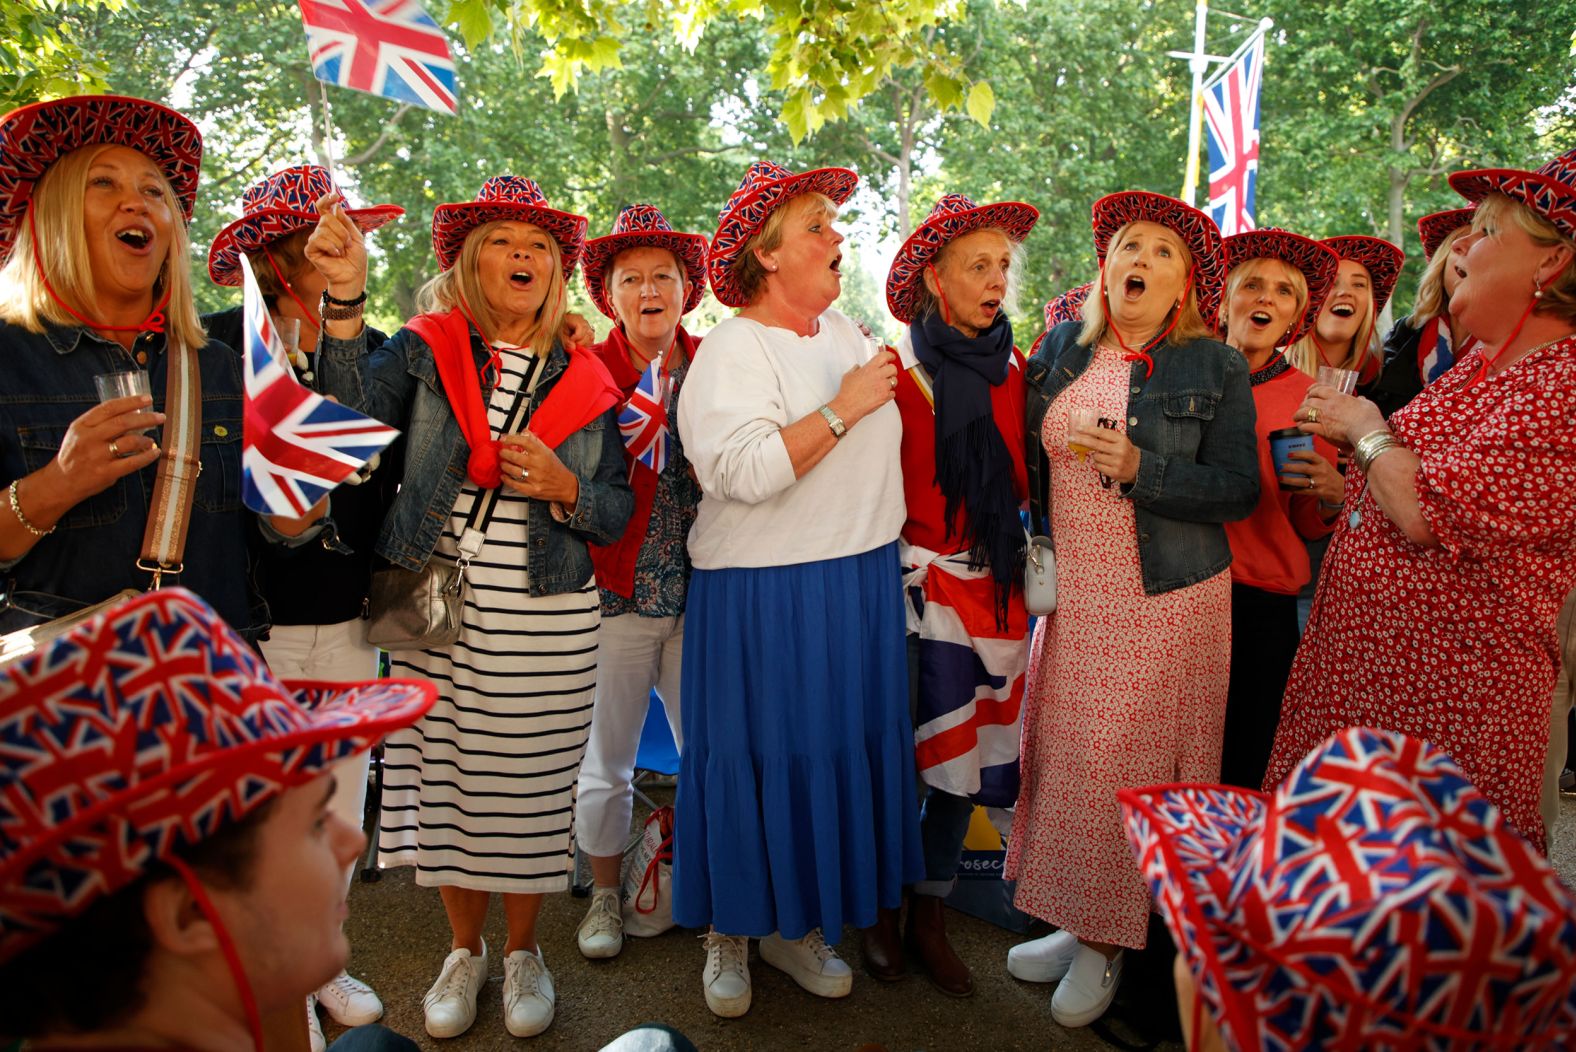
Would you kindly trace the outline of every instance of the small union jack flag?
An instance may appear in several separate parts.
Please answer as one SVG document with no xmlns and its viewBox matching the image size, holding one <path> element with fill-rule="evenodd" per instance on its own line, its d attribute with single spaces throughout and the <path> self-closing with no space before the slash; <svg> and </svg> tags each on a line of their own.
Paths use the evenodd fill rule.
<svg viewBox="0 0 1576 1052">
<path fill-rule="evenodd" d="M 634 391 L 619 413 L 618 424 L 627 451 L 632 458 L 660 474 L 664 470 L 667 460 L 669 423 L 666 403 L 671 381 L 669 373 L 655 360 L 642 375 Z"/>
<path fill-rule="evenodd" d="M 1260 143 L 1259 120 L 1264 48 L 1264 41 L 1261 33 L 1255 41 L 1217 82 L 1203 94 L 1204 114 L 1208 132 L 1209 180 L 1209 212 L 1225 237 L 1255 228 L 1255 197 Z"/>
<path fill-rule="evenodd" d="M 320 80 L 454 116 L 457 105 L 456 70 L 448 42 L 438 23 L 414 0 L 299 0 L 314 74 Z"/>
<path fill-rule="evenodd" d="M 243 254 L 245 333 L 244 337 L 243 500 L 247 507 L 260 513 L 299 518 L 323 496 L 353 474 L 399 435 L 398 431 L 302 387 L 289 366 L 247 258 Z"/>
</svg>

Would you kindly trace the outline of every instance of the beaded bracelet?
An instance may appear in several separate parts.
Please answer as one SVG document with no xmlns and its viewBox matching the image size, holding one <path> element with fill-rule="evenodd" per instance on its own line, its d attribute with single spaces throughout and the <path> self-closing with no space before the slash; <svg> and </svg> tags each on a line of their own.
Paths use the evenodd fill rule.
<svg viewBox="0 0 1576 1052">
<path fill-rule="evenodd" d="M 356 297 L 348 300 L 337 298 L 331 294 L 325 289 L 323 296 L 324 301 L 335 306 L 350 307 L 359 306 L 365 303 L 368 297 L 367 293 L 365 289 Z"/>
<path fill-rule="evenodd" d="M 10 509 L 21 525 L 35 537 L 45 537 L 54 531 L 55 527 L 52 526 L 46 529 L 41 529 L 32 524 L 23 511 L 19 499 L 19 488 L 20 478 L 11 482 L 8 488 L 9 501 Z"/>
<path fill-rule="evenodd" d="M 365 294 L 358 300 L 348 304 L 344 301 L 333 300 L 325 291 L 320 306 L 320 319 L 324 321 L 353 320 L 361 317 L 364 312 Z"/>
</svg>

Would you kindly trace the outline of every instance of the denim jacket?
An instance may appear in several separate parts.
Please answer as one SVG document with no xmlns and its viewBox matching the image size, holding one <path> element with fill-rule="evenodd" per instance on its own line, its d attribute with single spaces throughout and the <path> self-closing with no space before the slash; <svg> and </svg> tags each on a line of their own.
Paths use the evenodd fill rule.
<svg viewBox="0 0 1576 1052">
<path fill-rule="evenodd" d="M 154 410 L 164 410 L 167 376 L 163 335 L 143 333 L 130 351 L 87 328 L 52 325 L 40 335 L 0 321 L 0 487 L 45 466 L 57 454 L 71 422 L 98 403 L 94 375 L 144 366 L 149 371 Z M 251 640 L 263 633 L 269 617 L 253 583 L 253 544 L 261 539 L 257 517 L 241 504 L 242 376 L 240 357 L 224 343 L 211 341 L 198 352 L 202 397 L 200 473 L 196 483 L 182 573 L 172 581 L 199 593 L 231 625 Z M 150 466 L 117 481 L 69 510 L 52 531 L 17 560 L 0 563 L 0 631 L 9 631 L 68 614 L 128 588 L 142 589 L 150 585 L 149 574 L 137 568 L 156 470 Z"/>
<path fill-rule="evenodd" d="M 421 570 L 433 552 L 465 483 L 469 449 L 440 381 L 431 348 L 410 329 L 402 329 L 378 349 L 367 352 L 364 332 L 351 341 L 322 336 L 318 365 L 323 389 L 346 404 L 403 430 L 406 445 L 401 486 L 377 536 L 376 552 L 394 564 L 412 570 Z M 580 428 L 554 450 L 558 457 L 579 479 L 578 501 L 566 523 L 556 521 L 546 500 L 529 502 L 527 564 L 532 597 L 576 591 L 591 578 L 593 570 L 586 542 L 609 544 L 622 534 L 634 506 L 614 410 L 610 410 Z M 534 414 L 567 367 L 567 354 L 557 342 L 550 351 L 531 400 Z M 479 373 L 488 358 L 487 349 L 473 331 L 471 351 Z"/>
<path fill-rule="evenodd" d="M 1136 480 L 1120 489 L 1135 506 L 1136 539 L 1146 595 L 1160 594 L 1206 580 L 1230 566 L 1231 554 L 1222 523 L 1247 518 L 1260 496 L 1254 407 L 1245 359 L 1238 352 L 1212 339 L 1199 339 L 1180 346 L 1166 346 L 1153 352 L 1154 372 L 1146 381 L 1143 361 L 1132 362 L 1126 424 L 1127 437 L 1140 451 Z M 1042 501 L 1049 481 L 1048 465 L 1041 442 L 1041 429 L 1047 408 L 1089 365 L 1093 350 L 1075 342 L 1082 325 L 1070 321 L 1051 330 L 1027 367 L 1027 451 L 1032 495 Z"/>
</svg>

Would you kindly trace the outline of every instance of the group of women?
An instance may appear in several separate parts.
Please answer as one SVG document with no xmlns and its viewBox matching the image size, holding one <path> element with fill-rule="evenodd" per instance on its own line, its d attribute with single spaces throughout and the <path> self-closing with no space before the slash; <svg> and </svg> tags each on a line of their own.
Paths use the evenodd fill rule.
<svg viewBox="0 0 1576 1052">
<path fill-rule="evenodd" d="M 1035 208 L 947 194 L 903 244 L 887 277 L 887 304 L 906 330 L 895 349 L 837 310 L 843 258 L 836 214 L 858 183 L 853 171 L 751 165 L 710 237 L 674 231 L 656 207 L 635 205 L 589 242 L 586 218 L 551 208 L 534 180 L 502 173 L 432 216 L 437 275 L 420 292 L 417 315 L 391 337 L 366 328 L 366 235 L 400 209 L 350 209 L 323 169 L 287 168 L 252 189 L 209 253 L 213 280 L 233 285 L 246 255 L 277 320 L 296 323 L 302 380 L 405 432 L 383 463 L 301 520 L 259 518 L 241 508 L 241 378 L 236 315 L 197 319 L 183 262 L 201 142 L 188 119 L 145 101 L 103 96 L 37 104 L 0 119 L 0 331 L 10 363 L 0 396 L 0 570 L 7 578 L 0 628 L 29 626 L 173 572 L 256 639 L 271 663 L 300 678 L 363 678 L 375 657 L 363 620 L 375 567 L 462 566 L 468 582 L 456 641 L 392 653 L 395 670 L 439 685 L 433 711 L 387 741 L 380 851 L 438 890 L 454 937 L 424 1004 L 428 1033 L 454 1037 L 472 1025 L 490 959 L 481 931 L 495 891 L 507 917 L 502 1008 L 509 1033 L 530 1037 L 551 1025 L 556 993 L 535 933 L 544 895 L 565 889 L 577 831 L 596 883 L 577 943 L 588 958 L 622 949 L 619 865 L 631 818 L 630 779 L 649 692 L 657 689 L 682 752 L 673 841 L 674 919 L 706 931 L 703 993 L 716 1015 L 741 1016 L 751 1005 L 750 952 L 824 998 L 848 994 L 853 972 L 833 947 L 846 924 L 863 929 L 866 970 L 890 981 L 917 965 L 944 994 L 969 995 L 974 978 L 948 942 L 942 914 L 975 802 L 1014 806 L 1007 865 L 1019 907 L 1059 928 L 1009 954 L 1012 975 L 1057 984 L 1050 1011 L 1066 1027 L 1091 1023 L 1112 1003 L 1126 949 L 1144 946 L 1151 903 L 1120 822 L 1117 790 L 1162 782 L 1272 784 L 1331 733 L 1354 723 L 1401 730 L 1443 745 L 1529 841 L 1545 844 L 1537 806 L 1556 660 L 1554 617 L 1576 573 L 1576 151 L 1537 170 L 1464 173 L 1452 181 L 1476 207 L 1424 222 L 1437 243 L 1418 305 L 1380 370 L 1376 323 L 1400 272 L 1401 252 L 1378 239 L 1256 231 L 1223 240 L 1206 215 L 1158 193 L 1117 192 L 1093 205 L 1094 283 L 1046 312 L 1059 318 L 1026 360 L 1009 322 Z M 140 547 L 160 470 L 199 462 L 184 565 L 149 564 Z M 1058 605 L 1030 634 L 1023 587 L 1026 501 L 1045 519 L 1055 546 Z M 374 1019 L 382 1007 L 368 986 L 342 975 L 317 997 L 341 1023 Z M 576 267 L 612 332 L 592 347 L 565 303 Z M 145 368 L 153 393 L 98 403 L 94 375 Z M 698 341 L 681 324 L 708 286 L 735 314 Z M 1316 576 L 1307 545 L 1333 536 L 1301 644 L 1296 597 Z M 1315 379 L 1319 365 L 1350 371 L 1382 404 Z M 342 807 L 358 821 L 365 769 L 342 773 Z M 195 411 L 166 375 L 189 362 L 202 384 Z M 179 444 L 196 411 L 196 452 Z"/>
</svg>

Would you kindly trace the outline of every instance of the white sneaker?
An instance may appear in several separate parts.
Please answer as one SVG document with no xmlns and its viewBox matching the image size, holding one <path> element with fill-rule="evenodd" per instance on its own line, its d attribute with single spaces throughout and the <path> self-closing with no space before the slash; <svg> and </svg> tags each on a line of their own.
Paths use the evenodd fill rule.
<svg viewBox="0 0 1576 1052">
<path fill-rule="evenodd" d="M 316 991 L 316 998 L 332 1020 L 342 1026 L 353 1027 L 373 1023 L 383 1016 L 384 1006 L 376 993 L 366 984 L 342 971 L 339 975 Z"/>
<path fill-rule="evenodd" d="M 514 1037 L 531 1037 L 544 1032 L 553 1021 L 556 995 L 552 979 L 539 949 L 534 953 L 522 950 L 511 952 L 506 957 L 503 996 L 505 1027 Z"/>
<path fill-rule="evenodd" d="M 596 887 L 593 892 L 589 908 L 578 930 L 577 941 L 581 953 L 588 959 L 602 959 L 614 957 L 620 952 L 623 944 L 623 921 L 621 913 L 621 889 Z"/>
<path fill-rule="evenodd" d="M 790 976 L 804 989 L 818 996 L 829 998 L 842 998 L 851 992 L 852 970 L 825 941 L 821 929 L 816 928 L 800 939 L 788 942 L 776 932 L 759 940 L 762 959 Z"/>
<path fill-rule="evenodd" d="M 719 1018 L 734 1018 L 742 1016 L 750 1009 L 752 992 L 748 961 L 749 945 L 747 936 L 734 937 L 712 931 L 703 936 L 707 956 L 703 977 L 703 989 L 708 1008 Z"/>
<path fill-rule="evenodd" d="M 1086 1026 L 1102 1016 L 1111 1004 L 1120 982 L 1122 967 L 1122 952 L 1108 961 L 1102 953 L 1086 946 L 1080 946 L 1071 966 L 1053 994 L 1051 1008 L 1053 1018 L 1064 1027 L 1073 1028 Z"/>
<path fill-rule="evenodd" d="M 326 1052 L 326 1039 L 316 1012 L 317 1001 L 315 995 L 309 994 L 306 998 L 307 1027 L 311 1052 Z"/>
<path fill-rule="evenodd" d="M 488 967 L 487 949 L 484 942 L 482 952 L 478 958 L 465 948 L 454 950 L 447 956 L 437 979 L 423 999 L 426 1031 L 433 1037 L 444 1038 L 461 1035 L 475 1022 L 478 993 L 486 978 Z"/>
<path fill-rule="evenodd" d="M 1079 946 L 1076 936 L 1065 930 L 1060 930 L 1044 937 L 1016 945 L 1008 949 L 1007 968 L 1010 975 L 1022 981 L 1038 983 L 1056 982 L 1064 976 L 1071 964 Z"/>
</svg>

